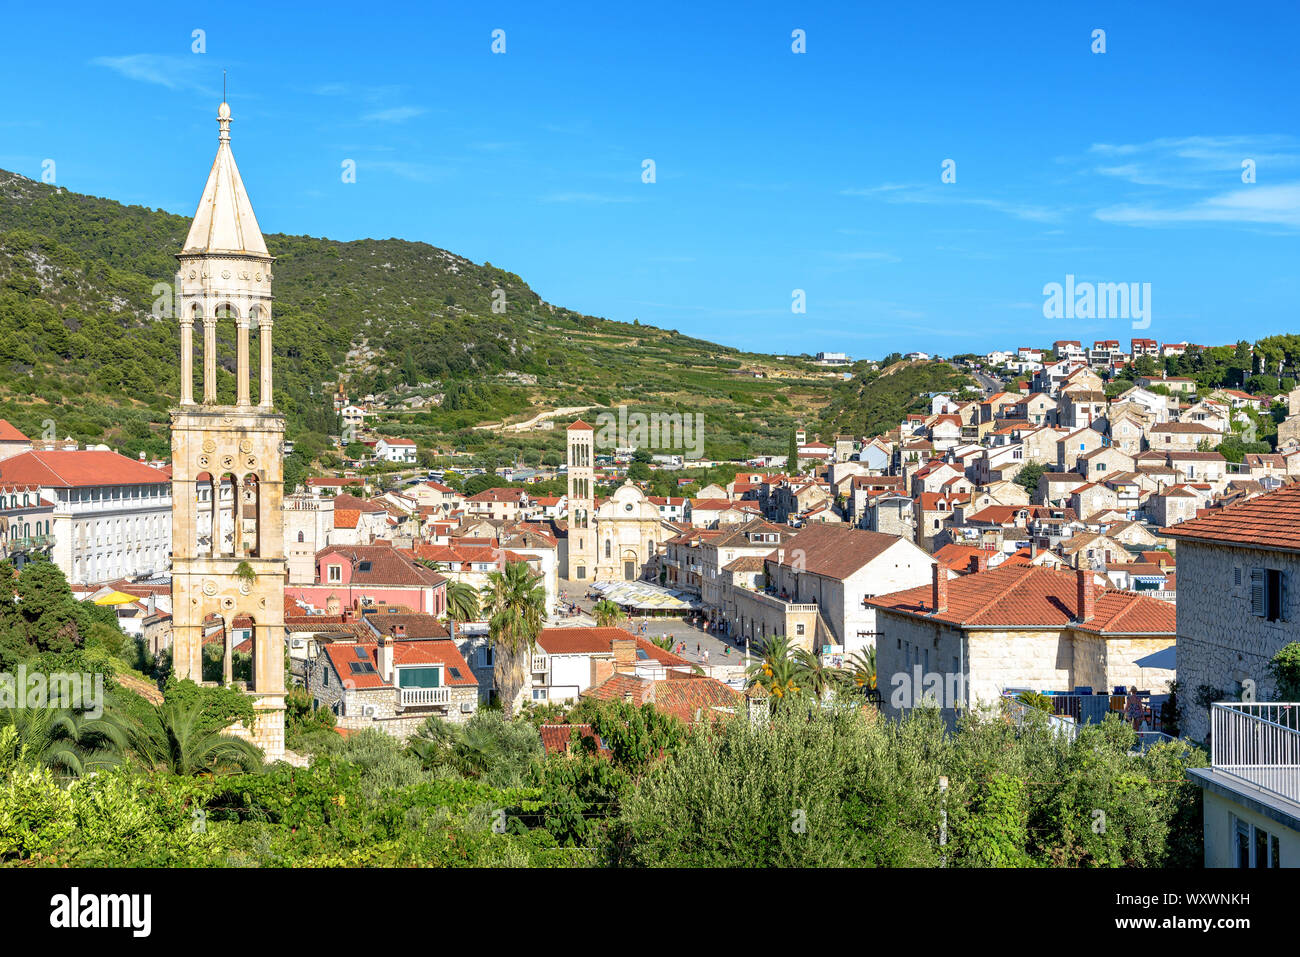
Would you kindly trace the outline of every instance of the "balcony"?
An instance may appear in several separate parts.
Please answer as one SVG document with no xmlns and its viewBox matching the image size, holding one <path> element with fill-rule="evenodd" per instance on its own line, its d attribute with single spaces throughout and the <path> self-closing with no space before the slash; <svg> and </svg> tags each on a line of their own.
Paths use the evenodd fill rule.
<svg viewBox="0 0 1300 957">
<path fill-rule="evenodd" d="M 451 689 L 447 687 L 436 687 L 432 688 L 400 688 L 400 703 L 403 708 L 408 707 L 443 705 L 449 705 L 451 698 Z"/>
<path fill-rule="evenodd" d="M 548 671 L 549 665 L 549 658 L 545 655 L 533 655 L 531 659 L 531 670 L 533 674 L 544 674 Z"/>
<path fill-rule="evenodd" d="M 9 539 L 4 543 L 10 553 L 17 553 L 43 550 L 52 547 L 54 540 L 53 535 L 40 535 L 36 536 L 15 537 Z"/>
<path fill-rule="evenodd" d="M 1300 803 L 1300 703 L 1248 703 L 1224 702 L 1211 705 L 1211 768 L 1290 802 Z"/>
</svg>

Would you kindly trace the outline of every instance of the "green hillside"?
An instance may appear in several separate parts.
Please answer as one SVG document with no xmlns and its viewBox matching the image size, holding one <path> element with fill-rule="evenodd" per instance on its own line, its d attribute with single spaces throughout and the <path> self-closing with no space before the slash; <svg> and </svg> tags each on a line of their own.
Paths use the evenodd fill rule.
<svg viewBox="0 0 1300 957">
<path fill-rule="evenodd" d="M 327 394 L 342 380 L 353 396 L 375 393 L 396 410 L 376 422 L 381 431 L 416 438 L 422 447 L 521 452 L 526 459 L 559 447 L 560 432 L 499 433 L 474 426 L 523 419 L 559 406 L 627 406 L 704 414 L 708 456 L 783 453 L 791 427 L 814 427 L 837 379 L 807 361 L 746 353 L 659 328 L 603 320 L 546 303 L 517 275 L 489 264 L 480 265 L 430 245 L 391 239 L 348 242 L 274 234 L 265 237 L 276 264 L 275 384 L 277 406 L 289 416 L 289 433 L 311 457 L 338 428 Z M 32 435 L 50 431 L 135 451 L 167 452 L 166 411 L 178 399 L 178 332 L 172 320 L 151 315 L 156 283 L 170 283 L 189 223 L 186 217 L 74 193 L 0 170 L 0 414 Z M 219 397 L 233 402 L 234 329 L 219 332 Z M 505 312 L 493 313 L 493 291 L 505 290 Z"/>
</svg>

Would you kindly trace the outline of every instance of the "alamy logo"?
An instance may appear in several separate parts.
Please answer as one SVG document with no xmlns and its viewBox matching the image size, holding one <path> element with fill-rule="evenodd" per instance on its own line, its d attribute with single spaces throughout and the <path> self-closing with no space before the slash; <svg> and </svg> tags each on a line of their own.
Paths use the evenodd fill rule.
<svg viewBox="0 0 1300 957">
<path fill-rule="evenodd" d="M 959 707 L 965 702 L 964 674 L 953 672 L 949 673 L 923 672 L 921 665 L 913 665 L 912 672 L 896 672 L 890 678 L 891 690 L 890 703 L 893 708 L 900 710 L 924 707 L 951 709 Z"/>
<path fill-rule="evenodd" d="M 595 444 L 601 448 L 625 448 L 671 450 L 680 449 L 684 451 L 686 460 L 703 458 L 703 413 L 692 413 L 634 412 L 629 414 L 626 406 L 619 405 L 616 413 L 602 412 L 596 415 Z"/>
<path fill-rule="evenodd" d="M 1151 283 L 1108 283 L 1076 282 L 1073 274 L 1066 274 L 1065 283 L 1049 282 L 1043 288 L 1044 301 L 1043 314 L 1046 319 L 1131 319 L 1133 329 L 1147 329 L 1151 322 Z"/>
<path fill-rule="evenodd" d="M 19 664 L 16 675 L 0 671 L 0 708 L 20 709 L 54 707 L 82 711 L 92 720 L 103 716 L 104 688 L 104 676 L 100 673 L 57 673 L 28 672 L 25 664 Z"/>
<path fill-rule="evenodd" d="M 54 928 L 65 929 L 92 928 L 130 928 L 136 938 L 149 937 L 151 930 L 151 894 L 82 894 L 75 885 L 68 894 L 56 894 L 51 899 L 50 925 Z"/>
</svg>

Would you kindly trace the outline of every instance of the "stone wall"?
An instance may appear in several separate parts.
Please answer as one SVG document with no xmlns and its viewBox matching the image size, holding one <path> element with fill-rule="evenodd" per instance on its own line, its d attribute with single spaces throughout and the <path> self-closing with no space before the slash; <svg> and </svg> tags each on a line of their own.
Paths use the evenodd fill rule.
<svg viewBox="0 0 1300 957">
<path fill-rule="evenodd" d="M 1205 740 L 1209 730 L 1208 710 L 1195 702 L 1198 689 L 1204 685 L 1227 693 L 1235 701 L 1246 681 L 1253 681 L 1256 700 L 1271 700 L 1275 689 L 1267 666 L 1277 651 L 1292 641 L 1300 641 L 1300 555 L 1185 540 L 1179 545 L 1177 614 L 1179 701 L 1182 713 L 1181 733 L 1196 740 Z M 1281 569 L 1285 580 L 1282 620 L 1270 622 L 1251 613 L 1249 568 L 1254 567 Z M 1235 568 L 1241 568 L 1240 585 L 1234 574 Z"/>
</svg>

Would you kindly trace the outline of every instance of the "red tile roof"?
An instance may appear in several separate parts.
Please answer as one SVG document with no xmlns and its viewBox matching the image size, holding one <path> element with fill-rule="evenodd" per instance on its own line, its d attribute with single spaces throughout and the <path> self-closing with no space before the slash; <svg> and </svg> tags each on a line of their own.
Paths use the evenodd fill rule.
<svg viewBox="0 0 1300 957">
<path fill-rule="evenodd" d="M 94 450 L 55 450 L 51 451 L 29 451 L 0 461 L 0 481 L 26 483 L 50 487 L 66 488 L 109 485 L 148 484 L 167 484 L 170 478 L 158 470 L 112 451 Z"/>
<path fill-rule="evenodd" d="M 1300 483 L 1294 483 L 1277 490 L 1224 508 L 1207 510 L 1199 517 L 1168 528 L 1161 529 L 1161 534 L 1182 540 L 1248 545 L 1271 549 L 1300 550 Z"/>
<path fill-rule="evenodd" d="M 0 418 L 0 441 L 9 442 L 21 442 L 30 441 L 28 437 L 6 420 Z"/>
<path fill-rule="evenodd" d="M 1034 627 L 1065 628 L 1111 635 L 1154 634 L 1176 636 L 1174 604 L 1116 589 L 1095 590 L 1094 616 L 1085 623 L 1075 621 L 1078 610 L 1076 574 L 1041 567 L 1003 564 L 996 569 L 955 579 L 947 582 L 947 611 L 934 614 L 931 586 L 927 585 L 867 600 L 867 604 L 883 609 L 966 627 L 997 628 Z"/>
<path fill-rule="evenodd" d="M 444 665 L 443 685 L 456 687 L 477 686 L 477 679 L 452 640 L 399 640 L 392 643 L 394 667 L 426 665 Z M 360 642 L 354 643 L 334 642 L 323 648 L 333 669 L 342 681 L 352 681 L 352 688 L 363 689 L 391 687 L 378 672 L 377 642 Z M 350 663 L 368 661 L 377 671 L 366 673 L 353 673 Z M 453 677 L 449 670 L 454 667 L 459 671 L 460 678 Z"/>
</svg>

